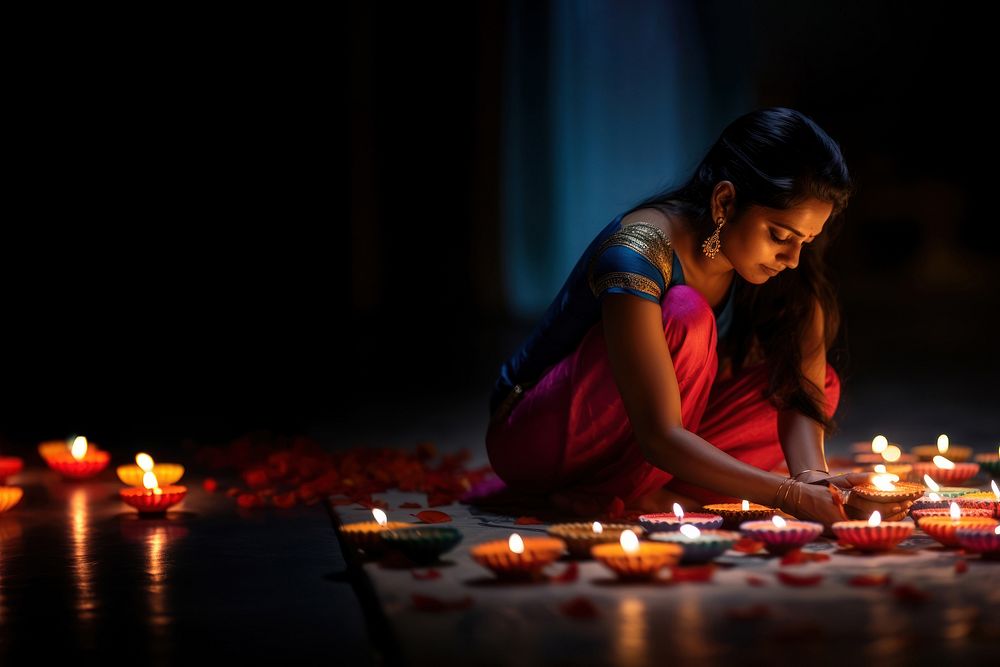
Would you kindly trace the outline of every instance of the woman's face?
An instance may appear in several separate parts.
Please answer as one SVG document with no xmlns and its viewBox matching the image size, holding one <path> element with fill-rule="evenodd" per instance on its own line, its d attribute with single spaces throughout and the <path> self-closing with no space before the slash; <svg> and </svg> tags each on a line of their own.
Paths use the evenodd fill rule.
<svg viewBox="0 0 1000 667">
<path fill-rule="evenodd" d="M 832 203 L 812 198 L 788 209 L 775 209 L 753 205 L 732 225 L 726 223 L 720 234 L 721 245 L 720 252 L 725 255 L 737 273 L 750 283 L 761 284 L 784 270 L 796 268 L 803 246 L 812 242 L 821 232 L 833 208 Z"/>
</svg>

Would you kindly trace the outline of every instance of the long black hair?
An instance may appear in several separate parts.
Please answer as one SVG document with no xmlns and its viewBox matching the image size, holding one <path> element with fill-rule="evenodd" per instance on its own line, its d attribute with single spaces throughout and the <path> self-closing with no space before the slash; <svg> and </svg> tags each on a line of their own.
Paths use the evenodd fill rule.
<svg viewBox="0 0 1000 667">
<path fill-rule="evenodd" d="M 818 301 L 824 315 L 825 350 L 831 350 L 840 329 L 840 311 L 835 291 L 828 277 L 824 257 L 828 246 L 835 238 L 854 187 L 839 146 L 815 122 L 796 110 L 775 106 L 747 113 L 727 126 L 684 185 L 660 191 L 627 211 L 653 207 L 681 214 L 689 220 L 699 235 L 697 247 L 713 233 L 715 226 L 711 216 L 711 197 L 716 184 L 726 179 L 735 186 L 734 216 L 737 220 L 750 204 L 783 210 L 813 197 L 834 205 L 823 232 L 810 244 L 802 246 L 797 271 L 786 271 L 758 286 L 735 277 L 732 329 L 720 346 L 720 356 L 731 357 L 734 373 L 742 369 L 756 337 L 769 369 L 769 385 L 763 395 L 778 409 L 794 408 L 821 424 L 828 433 L 836 429 L 835 421 L 826 415 L 824 390 L 803 375 L 801 342 L 812 319 L 814 306 Z M 829 359 L 839 374 L 837 358 Z"/>
</svg>

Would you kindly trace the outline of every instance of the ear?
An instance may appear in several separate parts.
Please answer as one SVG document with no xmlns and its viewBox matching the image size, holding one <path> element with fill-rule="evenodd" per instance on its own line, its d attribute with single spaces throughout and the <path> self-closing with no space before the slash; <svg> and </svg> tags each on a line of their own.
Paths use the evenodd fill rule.
<svg viewBox="0 0 1000 667">
<path fill-rule="evenodd" d="M 729 180 L 723 180 L 716 184 L 713 190 L 712 203 L 713 221 L 718 219 L 720 216 L 729 219 L 733 213 L 735 201 L 735 186 Z"/>
</svg>

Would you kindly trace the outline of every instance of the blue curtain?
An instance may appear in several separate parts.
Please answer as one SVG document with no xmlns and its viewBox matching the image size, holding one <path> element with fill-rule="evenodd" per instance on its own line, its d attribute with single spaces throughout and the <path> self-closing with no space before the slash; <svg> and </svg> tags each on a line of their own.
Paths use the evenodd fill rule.
<svg viewBox="0 0 1000 667">
<path fill-rule="evenodd" d="M 509 310 L 516 317 L 532 319 L 544 312 L 591 238 L 619 212 L 662 187 L 683 180 L 729 121 L 745 111 L 752 92 L 746 81 L 727 81 L 722 86 L 712 73 L 707 32 L 702 30 L 706 9 L 694 0 L 629 2 L 556 0 L 548 3 L 512 2 L 509 6 L 503 138 L 503 254 L 504 284 Z"/>
</svg>

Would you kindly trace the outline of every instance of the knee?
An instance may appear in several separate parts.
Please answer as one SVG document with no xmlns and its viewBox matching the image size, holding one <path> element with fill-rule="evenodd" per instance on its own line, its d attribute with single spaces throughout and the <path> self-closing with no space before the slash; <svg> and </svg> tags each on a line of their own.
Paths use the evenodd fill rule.
<svg viewBox="0 0 1000 667">
<path fill-rule="evenodd" d="M 702 295 L 692 288 L 685 285 L 676 285 L 668 289 L 662 301 L 662 320 L 665 332 L 677 331 L 687 338 L 695 337 L 702 338 L 707 342 L 711 339 L 713 349 L 714 343 L 716 321 L 711 307 Z"/>
</svg>

